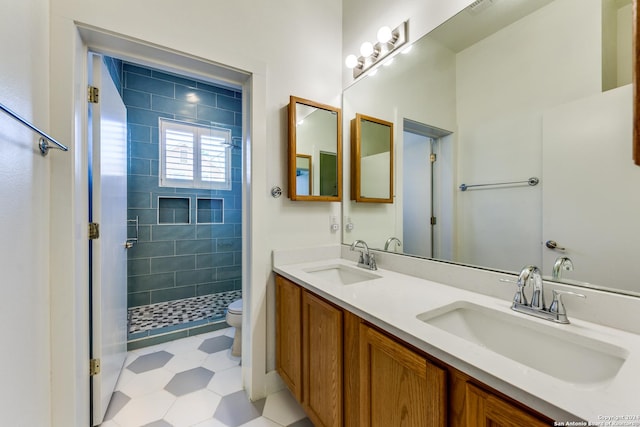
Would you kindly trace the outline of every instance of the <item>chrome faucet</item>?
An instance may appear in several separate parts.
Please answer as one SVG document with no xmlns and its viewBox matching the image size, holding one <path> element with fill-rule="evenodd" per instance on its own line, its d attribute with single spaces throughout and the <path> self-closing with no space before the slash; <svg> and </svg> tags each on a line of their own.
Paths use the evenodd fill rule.
<svg viewBox="0 0 640 427">
<path fill-rule="evenodd" d="M 552 278 L 555 282 L 561 280 L 562 270 L 569 271 L 573 271 L 573 264 L 570 258 L 566 257 L 558 257 L 555 261 L 553 268 L 552 274 Z"/>
<path fill-rule="evenodd" d="M 390 237 L 386 242 L 384 246 L 384 250 L 387 252 L 391 243 L 396 242 L 397 246 L 402 246 L 401 241 L 396 237 Z"/>
<path fill-rule="evenodd" d="M 519 275 L 517 282 L 518 290 L 514 296 L 511 308 L 512 310 L 555 322 L 566 324 L 570 323 L 567 317 L 566 311 L 562 299 L 562 295 L 571 295 L 586 298 L 585 295 L 573 292 L 566 291 L 552 290 L 553 294 L 553 300 L 549 308 L 546 308 L 544 297 L 544 290 L 542 278 L 539 269 L 535 266 L 530 265 L 524 267 Z M 528 304 L 524 289 L 530 282 L 533 289 L 531 303 Z M 511 280 L 501 279 L 501 281 L 514 282 Z"/>
<path fill-rule="evenodd" d="M 546 310 L 546 305 L 544 299 L 544 290 L 542 278 L 540 271 L 536 266 L 527 266 L 522 269 L 518 279 L 518 283 L 522 283 L 522 289 L 528 284 L 531 283 L 533 289 L 530 307 L 539 310 Z"/>
<path fill-rule="evenodd" d="M 360 257 L 358 261 L 358 267 L 366 268 L 372 270 L 377 270 L 377 267 L 374 255 L 370 253 L 368 246 L 363 240 L 355 240 L 352 244 L 350 250 L 353 251 L 357 248 L 361 249 L 360 250 Z"/>
</svg>

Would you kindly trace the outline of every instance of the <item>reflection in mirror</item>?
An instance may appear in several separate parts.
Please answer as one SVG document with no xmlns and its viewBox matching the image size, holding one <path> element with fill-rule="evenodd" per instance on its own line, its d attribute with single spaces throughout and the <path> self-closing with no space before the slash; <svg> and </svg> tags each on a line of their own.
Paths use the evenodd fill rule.
<svg viewBox="0 0 640 427">
<path fill-rule="evenodd" d="M 640 14 L 638 10 L 637 0 L 633 0 L 633 24 L 634 58 L 633 62 L 634 68 L 633 78 L 634 92 L 634 130 L 633 153 L 633 158 L 636 165 L 640 166 L 640 21 Z"/>
<path fill-rule="evenodd" d="M 310 155 L 298 154 L 296 156 L 296 189 L 298 194 L 307 196 L 312 194 L 312 158 Z"/>
<path fill-rule="evenodd" d="M 393 203 L 393 123 L 357 113 L 351 124 L 351 134 L 352 182 L 351 198 L 357 202 L 382 203 Z"/>
<path fill-rule="evenodd" d="M 633 273 L 640 248 L 640 197 L 634 197 L 640 184 L 640 169 L 629 161 L 632 132 L 632 0 L 529 0 L 493 2 L 480 11 L 465 10 L 414 44 L 408 54 L 395 55 L 393 64 L 354 83 L 343 92 L 343 111 L 348 118 L 360 111 L 395 122 L 395 203 L 385 206 L 344 201 L 344 221 L 354 226 L 343 233 L 343 244 L 362 238 L 372 247 L 382 249 L 389 237 L 398 237 L 403 244 L 395 250 L 414 255 L 512 273 L 531 263 L 539 267 L 547 279 L 552 280 L 557 258 L 569 257 L 574 269 L 555 276 L 564 282 L 640 296 L 640 283 Z M 458 189 L 461 184 L 508 183 L 522 181 L 526 183 Z M 531 186 L 525 182 L 531 177 L 539 177 L 539 185 Z"/>
<path fill-rule="evenodd" d="M 341 110 L 337 108 L 292 96 L 289 105 L 289 197 L 293 200 L 320 201 L 340 201 L 342 192 L 342 142 L 342 135 Z"/>
</svg>

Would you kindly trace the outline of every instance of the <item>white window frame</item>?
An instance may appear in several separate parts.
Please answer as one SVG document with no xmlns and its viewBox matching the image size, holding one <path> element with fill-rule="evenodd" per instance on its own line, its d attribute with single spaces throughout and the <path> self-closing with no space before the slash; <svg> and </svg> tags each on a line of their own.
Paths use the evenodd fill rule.
<svg viewBox="0 0 640 427">
<path fill-rule="evenodd" d="M 160 149 L 159 160 L 159 186 L 166 187 L 207 189 L 230 190 L 232 185 L 231 178 L 231 131 L 228 129 L 188 122 L 179 121 L 165 118 L 159 118 L 159 143 Z M 183 179 L 179 178 L 167 177 L 167 155 L 166 151 L 167 139 L 167 131 L 174 131 L 186 133 L 191 133 L 194 137 L 193 143 L 192 178 L 187 178 Z M 202 141 L 204 137 L 212 137 L 220 141 L 220 146 L 224 147 L 225 156 L 224 175 L 224 180 L 211 181 L 203 180 L 202 175 L 202 163 L 201 159 L 202 147 Z"/>
</svg>

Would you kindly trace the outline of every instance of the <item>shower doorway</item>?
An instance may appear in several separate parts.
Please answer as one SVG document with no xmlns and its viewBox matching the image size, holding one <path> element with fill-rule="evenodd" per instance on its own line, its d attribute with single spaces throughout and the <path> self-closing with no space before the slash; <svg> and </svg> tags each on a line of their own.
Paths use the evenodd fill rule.
<svg viewBox="0 0 640 427">
<path fill-rule="evenodd" d="M 125 276 L 110 282 L 122 284 L 109 287 L 124 289 L 124 299 L 119 299 L 118 310 L 98 309 L 103 294 L 95 291 L 90 296 L 92 332 L 90 339 L 91 357 L 103 365 L 91 379 L 91 416 L 94 426 L 102 421 L 123 363 L 125 351 L 226 327 L 224 316 L 227 304 L 241 297 L 245 271 L 243 222 L 244 146 L 245 112 L 243 98 L 244 85 L 195 77 L 134 62 L 96 54 L 89 59 L 88 71 L 101 70 L 99 103 L 90 107 L 88 119 L 101 123 L 95 127 L 103 130 L 113 128 L 113 120 L 99 115 L 107 94 L 103 86 L 108 83 L 124 110 L 124 145 L 105 144 L 89 155 L 90 183 L 96 184 L 99 165 L 116 167 L 110 156 L 124 157 L 124 187 L 108 192 L 111 197 L 124 198 L 124 208 L 111 217 L 125 233 L 109 244 L 110 252 L 126 253 L 124 258 L 104 260 L 99 270 Z M 218 187 L 185 184 L 181 176 L 169 174 L 167 184 L 159 175 L 163 156 L 169 159 L 169 144 L 166 140 L 180 139 L 177 161 L 180 169 L 188 161 L 201 168 L 197 173 L 197 181 L 220 181 Z M 117 322 L 101 325 L 98 315 L 117 312 Z M 104 349 L 115 350 L 122 356 L 118 363 L 110 363 Z M 190 131 L 194 132 L 193 157 L 184 150 L 190 149 L 184 139 Z M 118 345 L 100 345 L 100 337 L 119 336 Z M 131 328 L 136 320 L 141 328 Z M 157 84 L 151 89 L 149 84 L 152 80 Z M 99 206 L 112 206 L 108 201 Z M 96 143 L 89 138 L 89 146 Z M 161 141 L 165 150 L 159 150 Z"/>
</svg>

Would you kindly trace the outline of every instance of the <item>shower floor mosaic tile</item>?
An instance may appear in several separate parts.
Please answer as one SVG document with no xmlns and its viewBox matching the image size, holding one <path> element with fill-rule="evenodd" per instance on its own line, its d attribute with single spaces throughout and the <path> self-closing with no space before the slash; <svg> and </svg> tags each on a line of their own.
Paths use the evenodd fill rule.
<svg viewBox="0 0 640 427">
<path fill-rule="evenodd" d="M 227 308 L 230 303 L 241 298 L 241 291 L 237 290 L 167 302 L 135 307 L 128 309 L 129 327 L 129 335 L 137 334 L 158 329 L 191 324 L 201 321 L 210 321 L 223 319 Z"/>
<path fill-rule="evenodd" d="M 242 371 L 240 359 L 231 355 L 230 348 L 235 331 L 233 327 L 128 352 L 126 359 L 101 427 L 307 427 L 314 427 L 288 390 L 282 390 L 254 403 L 250 401 L 242 386 Z"/>
</svg>

